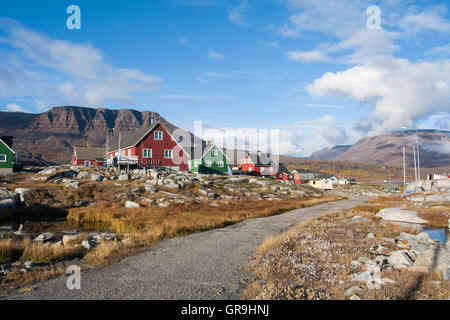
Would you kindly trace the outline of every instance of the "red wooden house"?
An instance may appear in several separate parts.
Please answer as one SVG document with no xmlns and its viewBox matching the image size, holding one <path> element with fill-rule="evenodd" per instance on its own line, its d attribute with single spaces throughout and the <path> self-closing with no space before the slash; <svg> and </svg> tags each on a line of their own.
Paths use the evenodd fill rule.
<svg viewBox="0 0 450 320">
<path fill-rule="evenodd" d="M 126 135 L 120 139 L 120 147 L 118 143 L 112 145 L 108 154 L 108 159 L 117 158 L 119 164 L 132 165 L 141 165 L 147 167 L 167 167 L 176 170 L 186 171 L 188 167 L 189 156 L 181 146 L 172 136 L 169 130 L 159 121 L 150 126 L 146 126 L 139 129 Z"/>
<path fill-rule="evenodd" d="M 72 160 L 72 165 L 83 165 L 88 167 L 103 166 L 106 162 L 106 156 L 104 147 L 91 147 L 75 146 L 74 148 Z"/>
<path fill-rule="evenodd" d="M 281 180 L 288 181 L 293 180 L 293 177 L 283 163 L 277 163 L 270 154 L 266 153 L 259 152 L 255 153 L 251 153 L 247 152 L 244 157 L 240 164 L 240 172 L 245 173 L 251 175 L 266 176 L 270 176 L 276 179 Z"/>
</svg>

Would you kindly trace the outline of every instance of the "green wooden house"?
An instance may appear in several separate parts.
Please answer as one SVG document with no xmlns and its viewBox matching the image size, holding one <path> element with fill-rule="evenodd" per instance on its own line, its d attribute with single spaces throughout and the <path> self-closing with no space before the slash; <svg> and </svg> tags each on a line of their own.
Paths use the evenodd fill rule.
<svg viewBox="0 0 450 320">
<path fill-rule="evenodd" d="M 14 161 L 14 157 L 15 153 L 12 149 L 12 137 L 1 137 L 0 140 L 0 172 L 11 172 L 13 171 Z"/>
<path fill-rule="evenodd" d="M 193 173 L 216 174 L 226 174 L 229 172 L 228 161 L 227 157 L 221 149 L 216 144 L 212 143 L 205 146 L 199 146 L 191 149 L 190 152 L 189 170 Z"/>
</svg>

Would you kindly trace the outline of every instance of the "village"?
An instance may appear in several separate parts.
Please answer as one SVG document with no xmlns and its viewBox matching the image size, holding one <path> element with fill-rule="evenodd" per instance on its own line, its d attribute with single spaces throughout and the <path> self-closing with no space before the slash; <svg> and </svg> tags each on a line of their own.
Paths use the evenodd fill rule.
<svg viewBox="0 0 450 320">
<path fill-rule="evenodd" d="M 400 290 L 405 268 L 411 272 L 432 272 L 431 261 L 437 261 L 431 282 L 441 283 L 439 279 L 448 280 L 450 251 L 446 248 L 448 229 L 449 176 L 440 174 L 427 175 L 426 179 L 413 181 L 402 187 L 378 183 L 359 183 L 354 179 L 317 171 L 284 165 L 277 155 L 256 151 L 225 150 L 209 140 L 193 146 L 172 135 L 165 125 L 158 121 L 121 136 L 114 144 L 106 140 L 106 146 L 73 146 L 72 163 L 42 167 L 24 166 L 20 164 L 13 149 L 13 137 L 0 137 L 0 240 L 3 247 L 0 262 L 0 293 L 8 295 L 19 287 L 36 283 L 36 279 L 51 278 L 60 274 L 74 262 L 82 264 L 85 271 L 115 263 L 170 238 L 221 227 L 251 218 L 272 216 L 297 208 L 303 208 L 346 199 L 364 199 L 365 205 L 342 212 L 338 220 L 331 214 L 324 217 L 323 225 L 336 224 L 345 229 L 366 225 L 370 242 L 376 239 L 375 261 L 362 256 L 348 264 L 354 273 L 345 280 L 338 280 L 342 288 L 333 298 L 356 300 L 369 295 L 361 286 L 351 284 L 368 282 L 372 277 L 369 269 L 378 266 L 384 275 L 377 280 L 383 286 L 390 285 Z M 267 278 L 264 285 L 253 281 L 242 295 L 250 299 L 330 299 L 329 290 L 298 293 L 295 288 L 270 287 L 269 283 L 284 281 Z M 277 268 L 277 263 L 272 259 L 261 261 L 265 257 L 260 248 L 255 258 L 260 268 Z M 312 237 L 330 237 L 329 233 L 320 232 Z M 354 249 L 360 254 L 365 243 Z M 256 274 L 268 272 L 258 269 L 251 269 Z M 384 235 L 382 239 L 372 236 L 377 232 Z M 318 259 L 311 263 L 319 270 Z M 433 288 L 428 295 L 437 294 Z M 435 257 L 430 253 L 438 249 Z M 281 275 L 284 271 L 275 271 Z"/>
</svg>

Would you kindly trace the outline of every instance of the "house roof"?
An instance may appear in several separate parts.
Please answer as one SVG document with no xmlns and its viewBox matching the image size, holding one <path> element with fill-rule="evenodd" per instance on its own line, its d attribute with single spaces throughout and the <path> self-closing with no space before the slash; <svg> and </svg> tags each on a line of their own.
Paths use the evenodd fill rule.
<svg viewBox="0 0 450 320">
<path fill-rule="evenodd" d="M 313 173 L 310 169 L 296 168 L 291 171 L 294 172 L 294 171 L 298 173 Z"/>
<path fill-rule="evenodd" d="M 0 142 L 4 144 L 14 155 L 15 153 L 10 146 L 1 139 L 0 138 Z"/>
<path fill-rule="evenodd" d="M 120 148 L 122 149 L 132 147 L 136 145 L 150 132 L 159 124 L 161 124 L 166 131 L 169 132 L 161 122 L 158 121 L 152 125 L 148 126 L 144 126 L 139 129 L 138 129 L 123 136 L 120 141 Z M 111 145 L 109 151 L 117 151 L 119 148 L 118 140 L 117 142 Z"/>
<path fill-rule="evenodd" d="M 94 160 L 92 159 L 103 161 L 105 160 L 105 148 L 103 147 L 90 147 L 76 146 L 74 147 L 77 160 Z"/>
<path fill-rule="evenodd" d="M 277 163 L 272 157 L 269 153 L 247 153 L 255 166 L 275 166 L 278 164 Z"/>
<path fill-rule="evenodd" d="M 289 174 L 291 173 L 283 163 L 279 163 L 278 172 L 280 174 L 284 173 Z"/>
</svg>

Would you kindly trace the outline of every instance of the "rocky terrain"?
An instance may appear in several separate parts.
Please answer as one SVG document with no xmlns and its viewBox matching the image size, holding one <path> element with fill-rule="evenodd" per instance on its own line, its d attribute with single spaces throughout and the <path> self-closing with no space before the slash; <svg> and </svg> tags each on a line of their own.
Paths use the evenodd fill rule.
<svg viewBox="0 0 450 320">
<path fill-rule="evenodd" d="M 450 192 L 409 198 L 393 197 L 383 198 L 375 198 L 370 205 L 359 206 L 353 209 L 337 212 L 300 224 L 280 236 L 269 238 L 258 249 L 251 270 L 259 279 L 247 288 L 247 297 L 258 299 L 294 299 L 311 300 L 348 299 L 352 300 L 369 299 L 450 299 L 450 245 L 446 229 L 450 228 Z M 439 227 L 443 236 L 439 239 L 430 238 L 426 225 Z"/>
</svg>

